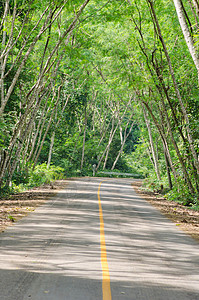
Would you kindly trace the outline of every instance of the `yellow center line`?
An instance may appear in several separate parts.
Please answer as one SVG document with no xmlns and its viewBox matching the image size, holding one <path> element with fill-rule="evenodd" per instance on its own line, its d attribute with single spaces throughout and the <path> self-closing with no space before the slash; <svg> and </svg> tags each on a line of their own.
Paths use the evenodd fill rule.
<svg viewBox="0 0 199 300">
<path fill-rule="evenodd" d="M 101 257 L 102 275 L 102 284 L 103 300 L 111 300 L 112 298 L 111 294 L 110 279 L 108 264 L 107 260 L 106 247 L 105 238 L 104 227 L 103 214 L 100 196 L 100 188 L 103 181 L 99 183 L 98 194 L 99 211 L 100 223 L 100 233 L 101 251 Z"/>
</svg>

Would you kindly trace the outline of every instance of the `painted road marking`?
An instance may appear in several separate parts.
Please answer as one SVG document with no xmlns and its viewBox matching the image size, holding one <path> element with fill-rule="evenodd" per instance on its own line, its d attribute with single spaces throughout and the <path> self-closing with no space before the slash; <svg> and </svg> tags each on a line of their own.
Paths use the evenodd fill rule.
<svg viewBox="0 0 199 300">
<path fill-rule="evenodd" d="M 101 257 L 102 275 L 102 284 L 103 300 L 111 300 L 112 298 L 111 294 L 110 279 L 108 264 L 107 260 L 106 247 L 105 238 L 104 227 L 103 214 L 100 196 L 100 188 L 103 181 L 99 183 L 98 194 L 99 211 L 100 223 L 100 233 L 101 251 Z"/>
</svg>

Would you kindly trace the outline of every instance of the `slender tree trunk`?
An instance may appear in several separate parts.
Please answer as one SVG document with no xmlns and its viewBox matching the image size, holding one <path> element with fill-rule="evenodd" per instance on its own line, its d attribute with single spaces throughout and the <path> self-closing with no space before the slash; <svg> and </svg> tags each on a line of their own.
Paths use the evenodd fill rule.
<svg viewBox="0 0 199 300">
<path fill-rule="evenodd" d="M 95 102 L 98 92 L 98 91 L 93 90 L 92 103 L 92 109 L 93 113 L 92 122 L 92 127 L 93 129 L 91 130 L 95 131 L 95 121 L 96 109 Z"/>
<path fill-rule="evenodd" d="M 15 86 L 24 67 L 28 58 L 32 52 L 36 44 L 41 37 L 52 24 L 52 23 L 60 14 L 64 6 L 62 6 L 59 10 L 55 16 L 53 21 L 51 23 L 50 21 L 52 16 L 52 12 L 50 9 L 47 15 L 47 12 L 49 8 L 49 7 L 46 8 L 36 25 L 36 27 L 38 26 L 40 22 L 44 17 L 45 15 L 45 19 L 44 23 L 36 36 L 31 42 L 29 47 L 22 59 L 19 65 L 10 85 L 4 98 L 3 102 L 1 102 L 0 111 L 0 115 L 2 115 L 5 109 L 5 107 L 12 93 Z M 50 53 L 47 59 L 45 66 L 42 66 L 42 73 L 40 69 L 40 78 L 43 78 L 44 74 L 48 72 L 49 70 L 49 66 L 50 64 L 50 69 L 54 63 L 49 64 L 54 55 L 58 50 L 59 49 L 61 44 L 65 41 L 67 35 L 71 33 L 74 29 L 78 21 L 81 14 L 86 6 L 89 2 L 91 0 L 86 0 L 81 6 L 79 10 L 75 15 L 74 19 L 73 20 L 69 26 L 64 32 Z M 59 7 L 58 5 L 56 9 L 60 8 Z M 29 38 L 31 38 L 30 35 Z"/>
<path fill-rule="evenodd" d="M 34 160 L 33 169 L 35 168 L 37 162 L 42 149 L 44 143 L 48 132 L 50 128 L 53 118 L 55 112 L 59 101 L 61 89 L 61 86 L 59 86 L 58 90 L 58 94 L 56 102 L 51 113 L 49 121 L 43 137 L 38 151 L 36 156 Z"/>
<path fill-rule="evenodd" d="M 43 110 L 41 116 L 37 125 L 37 127 L 34 133 L 34 135 L 32 141 L 32 145 L 29 155 L 27 159 L 27 161 L 31 161 L 30 160 L 33 154 L 37 138 L 38 137 L 40 128 L 43 118 L 46 120 L 46 118 L 44 118 L 45 112 L 47 116 L 47 114 L 49 110 L 48 109 L 46 113 L 46 108 L 48 101 L 49 98 L 47 97 Z M 42 129 L 41 130 L 42 132 Z"/>
<path fill-rule="evenodd" d="M 136 91 L 136 93 L 140 102 L 145 105 L 145 106 L 147 110 L 150 114 L 157 129 L 159 133 L 165 148 L 167 152 L 167 154 L 170 164 L 174 177 L 176 184 L 177 182 L 177 178 L 178 176 L 174 167 L 171 157 L 167 141 L 165 134 L 160 124 L 154 115 L 152 110 L 149 104 L 145 101 L 143 99 L 140 95 L 139 91 Z"/>
<path fill-rule="evenodd" d="M 35 45 L 41 36 L 46 30 L 49 27 L 47 26 L 46 28 L 46 23 L 45 23 L 40 31 L 31 44 L 29 48 L 24 56 L 24 57 L 15 74 L 9 87 L 5 97 L 3 103 L 1 103 L 0 111 L 0 115 L 2 115 L 4 111 L 6 105 L 10 97 L 18 79 L 25 64 L 30 54 L 34 48 Z M 48 21 L 48 18 L 47 19 Z"/>
<path fill-rule="evenodd" d="M 152 155 L 154 164 L 154 166 L 156 174 L 158 180 L 161 181 L 161 178 L 159 168 L 157 156 L 155 150 L 152 134 L 151 129 L 150 122 L 147 115 L 146 110 L 143 104 L 142 105 L 144 116 L 145 121 L 147 128 L 149 136 L 149 140 L 151 148 Z"/>
<path fill-rule="evenodd" d="M 198 17 L 199 16 L 195 10 L 195 8 L 191 0 L 188 0 L 192 13 L 194 17 L 195 21 L 194 27 L 198 30 L 199 26 L 198 20 L 199 22 Z"/>
<path fill-rule="evenodd" d="M 152 152 L 150 147 L 150 143 L 147 147 L 147 152 L 152 165 L 154 166 L 154 162 L 152 156 Z M 143 140 L 145 143 L 144 139 Z"/>
<path fill-rule="evenodd" d="M 119 121 L 118 123 L 115 128 L 115 129 L 112 134 L 109 138 L 108 144 L 107 145 L 100 159 L 96 168 L 96 172 L 97 171 L 104 157 L 107 152 L 107 150 L 108 150 L 110 146 L 114 136 L 119 124 Z"/>
<path fill-rule="evenodd" d="M 101 138 L 99 142 L 98 147 L 99 147 L 103 140 L 105 135 L 106 135 L 107 132 L 112 120 L 113 120 L 114 116 L 112 116 L 109 121 L 108 125 L 107 125 L 105 129 L 105 125 L 103 127 L 103 131 L 101 131 Z M 104 124 L 105 124 L 106 118 L 104 121 Z"/>
<path fill-rule="evenodd" d="M 87 105 L 85 108 L 85 115 L 84 124 L 84 128 L 83 143 L 82 151 L 81 166 L 81 171 L 83 168 L 84 159 L 85 147 L 86 134 L 87 126 Z"/>
<path fill-rule="evenodd" d="M 185 136 L 177 118 L 172 102 L 169 95 L 168 90 L 165 85 L 163 76 L 162 75 L 160 71 L 161 67 L 161 66 L 158 65 L 158 62 L 155 58 L 154 60 L 154 55 L 152 55 L 152 62 L 157 75 L 158 80 L 160 83 L 160 85 L 155 84 L 162 100 L 161 101 L 165 101 L 163 99 L 163 91 L 165 95 L 171 109 L 172 115 L 177 129 L 185 145 L 186 150 L 189 158 L 188 163 L 188 164 L 192 163 L 191 164 L 193 168 L 194 176 L 196 183 L 197 191 L 198 189 L 198 184 L 199 176 L 197 173 L 197 171 L 192 158 L 192 150 L 189 142 Z M 164 106 L 164 103 L 162 102 L 163 104 Z M 166 112 L 166 107 L 165 110 Z M 163 124 L 162 125 L 164 128 Z"/>
<path fill-rule="evenodd" d="M 77 11 L 74 18 L 69 26 L 62 35 L 53 49 L 50 53 L 44 66 L 42 62 L 40 73 L 37 81 L 31 89 L 27 96 L 26 110 L 18 124 L 17 124 L 8 148 L 9 155 L 5 156 L 5 159 L 2 163 L 2 167 L 0 171 L 0 184 L 8 167 L 12 174 L 14 167 L 13 163 L 11 168 L 10 164 L 14 149 L 16 150 L 15 153 L 18 158 L 20 157 L 21 146 L 17 146 L 17 140 L 21 134 L 21 130 L 25 132 L 23 129 L 26 124 L 29 114 L 32 115 L 32 108 L 37 106 L 34 102 L 34 97 L 33 93 L 36 89 L 37 94 L 40 94 L 44 88 L 51 70 L 56 63 L 58 55 L 58 50 L 61 44 L 65 42 L 67 34 L 69 36 L 75 27 L 83 10 L 89 2 L 89 0 L 86 0 L 81 6 L 78 12 Z M 39 32 L 35 38 L 32 38 L 31 34 L 32 34 L 34 30 L 31 31 L 27 38 L 25 38 L 22 47 L 16 57 L 13 61 L 13 63 L 5 76 L 4 76 L 4 67 L 6 63 L 6 59 L 8 55 L 15 45 L 17 40 L 21 35 L 21 28 L 17 37 L 12 43 L 12 33 L 14 26 L 14 21 L 12 21 L 11 35 L 6 40 L 7 44 L 6 46 L 4 42 L 4 47 L 2 47 L 3 53 L 0 50 L 0 78 L 1 84 L 4 79 L 10 72 L 18 61 L 18 68 L 12 79 L 11 83 L 6 92 L 5 98 L 3 94 L 0 110 L 1 115 L 4 111 L 5 107 L 16 84 L 25 64 L 35 45 L 39 39 L 43 34 L 52 24 L 60 14 L 64 6 L 65 5 L 61 6 L 57 6 L 55 10 L 59 10 L 53 20 L 50 19 L 52 11 L 48 11 L 50 7 L 47 7 L 43 13 L 33 29 L 37 28 Z M 2 28 L 8 12 L 8 8 L 5 11 L 0 27 Z M 51 79 L 55 75 L 59 62 L 58 62 L 53 74 L 51 74 Z M 23 57 L 23 52 L 28 43 L 27 51 Z M 44 20 L 40 30 L 38 25 L 41 24 L 41 20 Z M 10 1 L 6 0 L 6 3 L 8 7 L 8 2 Z M 15 11 L 17 1 L 15 1 Z M 23 142 L 25 137 L 22 137 Z M 45 48 L 44 55 L 45 55 L 46 50 Z M 24 27 L 25 21 L 22 26 Z M 52 61 L 53 56 L 54 56 L 54 60 Z M 13 12 L 14 17 L 15 12 Z M 21 40 L 23 41 L 23 37 Z M 3 60 L 3 64 L 1 63 Z M 17 158 L 16 161 L 17 164 Z"/>
<path fill-rule="evenodd" d="M 167 144 L 167 147 L 166 147 L 164 142 L 162 141 L 163 148 L 165 161 L 167 176 L 169 187 L 170 191 L 173 187 L 171 175 L 172 167 L 171 168 L 172 163 L 170 163 L 171 159 L 171 157 L 168 149 L 169 149 Z M 165 124 L 167 123 L 163 113 L 162 112 L 159 107 L 159 109 L 161 117 L 161 124 L 163 132 L 166 137 L 165 130 Z M 177 188 L 178 186 L 178 190 L 179 190 L 179 186 L 177 182 L 176 183 Z M 174 176 L 174 178 L 176 182 L 176 178 Z"/>
<path fill-rule="evenodd" d="M 123 149 L 127 139 L 131 132 L 135 123 L 136 122 L 132 122 L 131 126 L 129 130 L 128 134 L 126 134 L 128 126 L 130 122 L 132 115 L 129 119 L 129 121 L 127 123 L 126 128 L 125 126 L 124 137 L 122 138 L 122 142 L 121 147 L 117 156 L 115 160 L 111 169 L 112 170 L 114 170 L 115 167 L 117 162 L 123 151 Z"/>
<path fill-rule="evenodd" d="M 192 0 L 193 5 L 196 11 L 196 13 L 199 19 L 199 5 L 198 0 Z"/>
<path fill-rule="evenodd" d="M 36 131 L 32 147 L 31 152 L 29 156 L 28 160 L 35 161 L 35 158 L 38 152 L 38 150 L 40 146 L 40 144 L 42 137 L 43 130 L 48 116 L 49 110 L 50 112 L 50 107 L 48 107 L 47 111 L 43 110 L 42 114 L 42 118 L 40 118 L 40 119 L 37 126 L 37 131 Z M 34 148 L 36 144 L 36 146 L 35 151 Z M 36 143 L 36 142 L 37 140 L 37 146 Z M 45 113 L 45 118 L 44 116 Z M 41 123 L 42 121 L 42 125 Z M 38 141 L 37 139 L 38 137 Z"/>
<path fill-rule="evenodd" d="M 24 166 L 26 162 L 26 158 L 28 151 L 28 147 L 29 149 L 31 139 L 32 129 L 34 125 L 34 122 L 32 122 L 29 135 L 27 139 L 26 144 L 24 148 L 24 149 L 21 159 L 23 167 Z"/>
<path fill-rule="evenodd" d="M 25 127 L 21 132 L 21 134 L 19 137 L 19 142 L 14 155 L 14 160 L 12 164 L 11 163 L 11 153 L 10 155 L 6 165 L 8 174 L 8 177 L 7 184 L 9 184 L 9 181 L 10 183 L 15 170 L 20 158 L 21 152 L 23 149 L 23 145 L 25 141 L 27 136 L 29 133 L 35 118 L 35 116 L 39 108 L 41 102 L 41 98 L 39 102 L 37 100 L 37 104 L 39 105 L 36 105 L 31 115 L 30 119 L 28 123 Z M 56 103 L 54 110 L 56 107 L 57 102 L 58 104 L 58 99 Z M 58 90 L 58 94 L 59 96 L 59 92 Z M 59 91 L 61 88 L 60 86 Z M 44 142 L 43 139 L 42 142 Z M 43 143 L 42 145 L 41 147 L 43 146 Z M 14 149 L 14 144 L 13 147 Z M 39 153 L 38 156 L 40 153 L 39 151 Z M 40 149 L 41 152 L 41 148 Z M 37 158 L 38 160 L 38 157 Z"/>
<path fill-rule="evenodd" d="M 123 143 L 123 131 L 121 125 L 120 127 L 120 134 L 121 146 Z"/>
<path fill-rule="evenodd" d="M 165 147 L 164 148 L 164 154 L 166 167 L 168 182 L 170 191 L 173 187 L 171 176 L 170 171 L 171 168 L 170 167 L 169 161 Z M 164 144 L 163 145 L 164 147 Z"/>
<path fill-rule="evenodd" d="M 51 141 L 49 151 L 48 159 L 47 168 L 51 167 L 50 166 L 52 155 L 53 148 L 55 137 L 55 132 L 54 130 L 51 137 Z"/>
<path fill-rule="evenodd" d="M 109 137 L 109 141 L 106 149 L 106 154 L 104 163 L 103 167 L 103 171 L 106 167 L 107 162 L 110 149 L 111 142 L 113 138 L 112 136 L 113 134 L 115 122 L 115 121 L 114 117 L 112 121 L 112 126 Z"/>
<path fill-rule="evenodd" d="M 27 122 L 28 113 L 27 115 L 26 113 L 26 118 L 22 118 L 22 120 L 19 125 L 19 127 L 17 124 L 17 130 L 15 129 L 11 140 L 9 145 L 8 150 L 9 155 L 6 156 L 1 168 L 0 173 L 0 185 L 1 187 L 3 177 L 4 177 L 6 171 L 9 175 L 13 172 L 8 171 L 14 168 L 14 163 L 12 168 L 10 164 L 12 157 L 15 157 L 16 164 L 18 161 L 18 157 L 20 154 L 21 149 L 25 140 L 31 124 L 34 120 L 36 113 L 37 112 L 39 108 L 41 103 L 42 97 L 41 97 L 37 99 L 35 104 L 31 112 L 30 116 L 30 120 Z M 17 149 L 15 155 L 13 155 L 14 148 Z M 17 147 L 18 141 L 19 140 L 20 142 L 18 146 Z"/>
<path fill-rule="evenodd" d="M 14 160 L 12 164 L 11 163 L 11 156 L 10 159 L 9 164 L 7 166 L 8 176 L 7 185 L 9 185 L 11 181 L 15 170 L 19 161 L 21 153 L 23 149 L 23 146 L 25 142 L 28 135 L 29 134 L 32 127 L 32 123 L 34 122 L 34 118 L 31 118 L 26 127 L 21 133 L 20 137 L 19 138 L 19 142 L 14 156 Z"/>
<path fill-rule="evenodd" d="M 2 35 L 2 40 L 0 54 L 1 57 L 0 62 L 0 85 L 1 97 L 0 106 L 2 106 L 3 105 L 5 100 L 4 99 L 4 88 L 5 90 L 4 83 L 4 76 L 7 59 L 8 56 L 7 55 L 5 59 L 2 55 L 3 50 L 4 52 L 6 41 L 6 34 L 7 36 L 6 29 L 6 23 L 7 15 L 9 7 L 9 0 L 6 0 L 5 2 L 5 6 L 4 13 L 0 28 L 2 29 L 2 28 L 4 29 Z"/>
<path fill-rule="evenodd" d="M 193 38 L 190 33 L 189 29 L 184 12 L 183 6 L 181 0 L 173 0 L 176 10 L 181 28 L 187 45 L 190 53 L 192 57 L 194 63 L 196 67 L 198 74 L 198 81 L 199 79 L 199 57 L 197 52 L 196 51 Z"/>
<path fill-rule="evenodd" d="M 31 106 L 29 105 L 22 116 L 21 117 L 17 124 L 16 123 L 15 128 L 8 148 L 9 154 L 10 159 L 11 159 L 14 147 L 17 142 L 18 137 L 19 137 L 21 132 L 26 126 L 26 124 L 29 117 L 33 121 L 39 108 L 41 104 L 41 102 L 46 93 L 45 91 L 40 97 L 38 96 L 39 90 L 35 97 L 31 96 L 30 102 Z M 8 163 L 8 160 L 6 162 L 5 160 L 5 167 Z M 0 174 L 0 178 L 2 178 L 2 173 L 3 175 L 2 171 Z M 32 99 L 34 98 L 34 100 Z"/>
<path fill-rule="evenodd" d="M 55 128 L 55 129 L 52 134 L 51 139 L 51 141 L 49 151 L 48 159 L 47 168 L 51 167 L 50 166 L 52 155 L 52 154 L 54 143 L 56 130 L 61 120 L 62 116 L 60 116 L 60 117 L 57 122 Z M 62 109 L 62 111 L 61 113 L 62 115 L 68 103 L 69 99 L 71 95 L 70 93 L 67 97 L 66 101 Z M 56 114 L 57 116 L 57 113 Z"/>
<path fill-rule="evenodd" d="M 151 10 L 154 20 L 155 26 L 156 24 L 158 34 L 164 50 L 165 56 L 166 56 L 169 68 L 176 94 L 178 100 L 184 117 L 186 122 L 186 127 L 187 135 L 191 151 L 193 158 L 194 164 L 196 168 L 198 174 L 199 176 L 199 163 L 197 154 L 194 147 L 194 144 L 191 132 L 189 118 L 186 109 L 182 100 L 180 92 L 176 81 L 174 72 L 170 58 L 167 48 L 162 35 L 160 27 L 155 11 L 153 3 L 153 1 L 149 0 L 147 0 L 150 6 Z"/>
<path fill-rule="evenodd" d="M 185 177 L 187 184 L 189 188 L 190 193 L 193 195 L 195 194 L 195 191 L 191 181 L 185 165 L 182 157 L 177 144 L 174 138 L 171 128 L 170 121 L 167 114 L 167 110 L 166 112 L 164 101 L 163 102 L 163 106 L 166 118 L 169 131 L 169 132 L 171 139 L 173 145 L 179 160 L 182 168 L 183 173 Z M 143 102 L 150 113 L 152 115 L 153 115 L 151 110 L 149 106 L 146 102 Z"/>
</svg>

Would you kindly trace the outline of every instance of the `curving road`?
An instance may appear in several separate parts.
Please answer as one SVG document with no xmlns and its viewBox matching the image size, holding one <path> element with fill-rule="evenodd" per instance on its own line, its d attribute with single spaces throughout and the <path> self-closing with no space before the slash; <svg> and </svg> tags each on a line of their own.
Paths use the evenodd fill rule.
<svg viewBox="0 0 199 300">
<path fill-rule="evenodd" d="M 81 178 L 67 181 L 67 189 L 58 192 L 57 196 L 50 200 L 27 217 L 23 219 L 0 235 L 0 300 L 42 300 L 46 299 L 51 300 L 144 300 L 199 300 L 199 243 L 195 241 L 184 233 L 134 192 L 130 184 L 132 180 L 124 179 Z"/>
</svg>

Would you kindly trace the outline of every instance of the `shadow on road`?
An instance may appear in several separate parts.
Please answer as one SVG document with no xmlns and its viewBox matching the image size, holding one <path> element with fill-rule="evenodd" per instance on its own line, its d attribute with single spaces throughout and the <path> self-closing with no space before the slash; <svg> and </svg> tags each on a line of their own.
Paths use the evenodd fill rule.
<svg viewBox="0 0 199 300">
<path fill-rule="evenodd" d="M 98 186 L 101 179 L 84 179 L 71 181 L 68 189 L 59 193 L 40 208 L 1 235 L 0 248 L 0 300 L 34 299 L 36 300 L 49 299 L 85 300 L 90 299 L 94 300 L 102 299 L 100 251 L 99 218 L 97 195 Z M 102 203 L 105 227 L 105 234 L 111 282 L 112 299 L 151 300 L 172 300 L 199 299 L 199 260 L 198 243 L 183 233 L 144 200 L 135 194 L 130 185 L 130 180 L 115 179 L 109 179 L 102 184 L 100 194 Z"/>
</svg>

